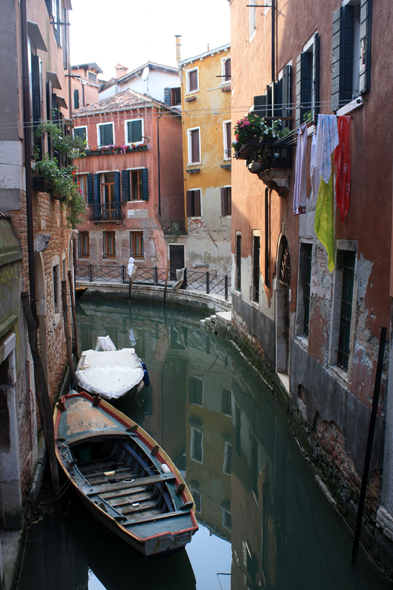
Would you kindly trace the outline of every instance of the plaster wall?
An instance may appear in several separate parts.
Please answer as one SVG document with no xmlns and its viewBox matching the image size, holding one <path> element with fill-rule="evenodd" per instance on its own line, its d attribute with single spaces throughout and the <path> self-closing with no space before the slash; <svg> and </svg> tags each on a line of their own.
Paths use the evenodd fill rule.
<svg viewBox="0 0 393 590">
<path fill-rule="evenodd" d="M 164 90 L 166 87 L 171 88 L 180 86 L 180 81 L 179 77 L 176 73 L 172 74 L 169 73 L 150 70 L 148 77 L 143 81 L 142 76 L 138 76 L 127 81 L 117 83 L 104 90 L 99 93 L 99 100 L 105 99 L 129 88 L 143 94 L 145 94 L 156 99 L 164 103 Z"/>
</svg>

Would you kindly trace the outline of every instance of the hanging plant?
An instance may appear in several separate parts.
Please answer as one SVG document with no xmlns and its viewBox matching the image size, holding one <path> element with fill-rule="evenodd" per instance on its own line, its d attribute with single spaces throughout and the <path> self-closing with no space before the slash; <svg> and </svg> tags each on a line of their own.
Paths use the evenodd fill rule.
<svg viewBox="0 0 393 590">
<path fill-rule="evenodd" d="M 274 120 L 270 126 L 260 117 L 251 113 L 238 121 L 234 129 L 235 139 L 232 145 L 235 151 L 235 159 L 258 160 L 268 160 L 272 158 L 273 154 L 273 143 L 289 133 L 289 129 L 283 127 L 283 123 L 280 119 Z"/>
</svg>

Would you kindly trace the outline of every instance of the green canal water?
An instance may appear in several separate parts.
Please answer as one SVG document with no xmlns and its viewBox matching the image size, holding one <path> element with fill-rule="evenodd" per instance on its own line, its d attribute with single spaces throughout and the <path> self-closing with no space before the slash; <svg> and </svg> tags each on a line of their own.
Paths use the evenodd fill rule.
<svg viewBox="0 0 393 590">
<path fill-rule="evenodd" d="M 69 590 L 165 590 L 255 590 L 259 588 L 285 590 L 381 590 L 391 587 L 371 565 L 361 549 L 356 566 L 351 565 L 352 536 L 316 483 L 287 425 L 285 418 L 270 391 L 230 344 L 200 329 L 200 316 L 180 308 L 169 308 L 164 312 L 160 306 L 90 299 L 85 295 L 78 307 L 78 324 L 81 349 L 95 348 L 96 337 L 109 334 L 118 348 L 135 346 L 138 355 L 146 362 L 151 382 L 141 393 L 138 399 L 119 403 L 118 407 L 144 427 L 169 454 L 184 476 L 196 502 L 199 529 L 184 552 L 146 563 L 140 556 L 122 547 L 85 513 L 76 497 L 68 496 L 65 516 L 56 520 L 48 515 L 30 526 L 18 589 Z"/>
</svg>

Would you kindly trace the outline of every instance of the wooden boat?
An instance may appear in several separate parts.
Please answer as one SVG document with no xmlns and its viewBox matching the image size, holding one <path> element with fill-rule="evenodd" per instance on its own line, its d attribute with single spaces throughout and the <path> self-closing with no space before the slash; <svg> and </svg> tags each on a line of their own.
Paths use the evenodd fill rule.
<svg viewBox="0 0 393 590">
<path fill-rule="evenodd" d="M 114 400 L 132 395 L 140 392 L 145 383 L 149 385 L 149 379 L 146 368 L 137 355 L 134 348 L 125 348 L 117 350 L 110 337 L 97 337 L 97 344 L 95 350 L 87 350 L 82 352 L 75 374 L 78 385 L 81 389 L 93 394 L 97 394 L 107 400 Z"/>
<path fill-rule="evenodd" d="M 85 287 L 77 286 L 75 289 L 75 297 L 76 301 L 78 299 L 85 293 L 88 288 L 89 287 Z"/>
<path fill-rule="evenodd" d="M 193 499 L 180 473 L 163 449 L 136 423 L 99 397 L 72 391 L 61 398 L 55 409 L 54 420 L 57 458 L 64 472 L 89 510 L 118 538 L 146 556 L 168 553 L 181 549 L 189 542 L 198 528 Z"/>
</svg>

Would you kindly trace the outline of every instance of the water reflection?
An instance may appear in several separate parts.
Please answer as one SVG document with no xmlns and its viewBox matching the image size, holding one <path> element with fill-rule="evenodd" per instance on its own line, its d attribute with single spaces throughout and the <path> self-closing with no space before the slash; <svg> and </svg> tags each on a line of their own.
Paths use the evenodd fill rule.
<svg viewBox="0 0 393 590">
<path fill-rule="evenodd" d="M 112 547 L 103 531 L 95 525 L 81 526 L 82 518 L 67 520 L 61 525 L 43 521 L 42 542 L 53 533 L 59 538 L 58 527 L 64 525 L 67 532 L 51 545 L 53 553 L 49 556 L 53 569 L 63 562 L 54 556 L 60 553 L 65 564 L 76 563 L 71 573 L 64 564 L 65 574 L 48 574 L 47 583 L 36 587 L 61 589 L 60 581 L 67 580 L 66 588 L 119 590 L 126 587 L 139 588 L 177 588 L 177 571 L 182 572 L 182 588 L 195 588 L 194 574 L 198 590 L 250 590 L 275 588 L 281 590 L 338 590 L 355 589 L 380 590 L 389 587 L 369 566 L 365 557 L 359 557 L 356 567 L 350 568 L 351 536 L 322 493 L 288 429 L 285 417 L 271 393 L 232 347 L 219 338 L 201 331 L 198 317 L 180 310 L 168 309 L 165 314 L 156 306 L 99 302 L 85 298 L 78 308 L 81 349 L 94 347 L 97 336 L 109 334 L 118 348 L 130 346 L 130 331 L 132 327 L 137 353 L 147 364 L 152 385 L 143 389 L 140 398 L 118 402 L 119 408 L 141 424 L 165 449 L 181 471 L 193 493 L 201 528 L 180 558 L 158 560 L 165 575 L 158 586 L 152 570 L 129 552 L 113 551 L 107 560 L 106 551 Z M 23 568 L 46 568 L 31 561 Z"/>
</svg>

